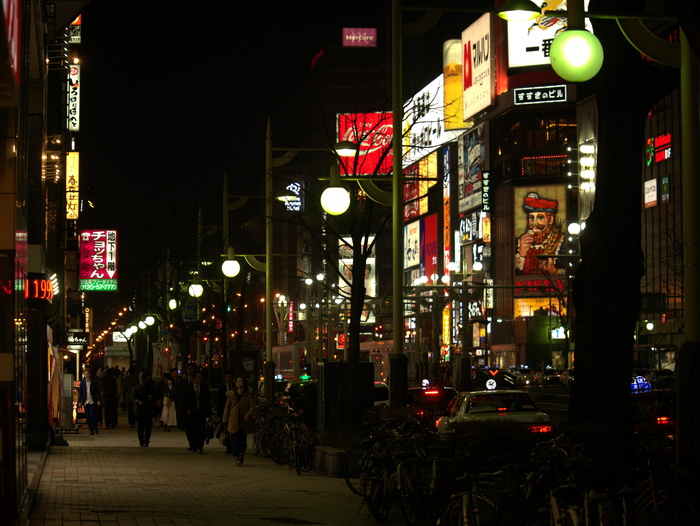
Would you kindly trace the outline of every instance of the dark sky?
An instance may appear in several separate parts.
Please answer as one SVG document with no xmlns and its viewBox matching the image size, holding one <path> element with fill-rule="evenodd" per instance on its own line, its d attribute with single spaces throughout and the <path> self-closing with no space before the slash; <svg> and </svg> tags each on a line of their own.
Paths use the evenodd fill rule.
<svg viewBox="0 0 700 526">
<path fill-rule="evenodd" d="M 284 137 L 282 141 L 295 140 L 295 127 L 303 128 L 307 76 L 313 54 L 321 47 L 322 33 L 334 20 L 353 17 L 329 10 L 327 4 L 311 2 L 259 2 L 242 8 L 231 2 L 212 2 L 205 4 L 176 4 L 161 1 L 137 3 L 94 0 L 84 9 L 81 54 L 82 72 L 82 122 L 76 145 L 81 154 L 82 189 L 92 189 L 91 199 L 97 208 L 84 215 L 84 223 L 100 227 L 136 228 L 140 236 L 152 230 L 191 228 L 199 205 L 204 207 L 205 223 L 221 223 L 221 188 L 225 169 L 229 174 L 233 193 L 255 193 L 262 190 L 266 121 L 270 114 L 275 137 Z M 360 10 L 363 2 L 352 7 Z"/>
</svg>

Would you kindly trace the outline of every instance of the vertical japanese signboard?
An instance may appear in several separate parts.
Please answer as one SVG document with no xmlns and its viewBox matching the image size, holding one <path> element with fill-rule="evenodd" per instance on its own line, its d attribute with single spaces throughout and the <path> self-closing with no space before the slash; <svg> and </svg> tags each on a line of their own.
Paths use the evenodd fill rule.
<svg viewBox="0 0 700 526">
<path fill-rule="evenodd" d="M 69 69 L 67 101 L 67 126 L 70 131 L 80 131 L 80 66 L 76 64 L 72 64 Z"/>
<path fill-rule="evenodd" d="M 66 219 L 71 220 L 77 220 L 79 217 L 79 152 L 68 152 L 66 160 Z"/>
<path fill-rule="evenodd" d="M 82 230 L 80 234 L 80 251 L 79 270 L 80 290 L 89 291 L 118 291 L 117 256 L 117 230 Z"/>
</svg>

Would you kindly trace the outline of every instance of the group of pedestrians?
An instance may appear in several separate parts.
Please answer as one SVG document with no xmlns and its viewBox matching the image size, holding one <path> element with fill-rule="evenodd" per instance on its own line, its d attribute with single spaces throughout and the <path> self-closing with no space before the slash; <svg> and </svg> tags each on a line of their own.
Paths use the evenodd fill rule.
<svg viewBox="0 0 700 526">
<path fill-rule="evenodd" d="M 121 399 L 127 414 L 129 426 L 136 427 L 140 447 L 149 447 L 154 420 L 160 422 L 165 432 L 170 432 L 173 427 L 184 430 L 188 443 L 188 451 L 202 454 L 206 440 L 207 425 L 212 417 L 212 403 L 211 392 L 202 372 L 193 364 L 188 364 L 184 375 L 180 377 L 176 368 L 164 374 L 162 382 L 158 386 L 145 371 L 138 373 L 133 367 L 121 374 L 115 369 L 109 369 L 102 374 L 102 378 L 96 378 L 91 368 L 87 367 L 78 391 L 78 405 L 84 408 L 86 421 L 90 435 L 99 434 L 99 425 L 104 417 L 105 429 L 115 428 L 117 423 L 119 400 Z M 216 402 L 217 414 L 228 436 L 226 452 L 234 456 L 236 466 L 242 466 L 247 445 L 247 435 L 255 429 L 255 398 L 244 377 L 236 377 L 229 371 L 224 374 L 224 382 L 218 391 Z"/>
</svg>

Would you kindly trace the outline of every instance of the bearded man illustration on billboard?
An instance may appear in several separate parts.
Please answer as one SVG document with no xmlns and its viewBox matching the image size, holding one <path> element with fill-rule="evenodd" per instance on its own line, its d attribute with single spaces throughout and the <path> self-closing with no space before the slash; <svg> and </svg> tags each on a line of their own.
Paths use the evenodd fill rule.
<svg viewBox="0 0 700 526">
<path fill-rule="evenodd" d="M 556 255 L 560 253 L 564 239 L 562 228 L 562 222 L 557 220 L 558 201 L 541 197 L 537 192 L 529 192 L 523 200 L 523 209 L 527 218 L 527 227 L 525 232 L 518 238 L 515 259 L 516 274 L 556 274 L 564 271 L 556 266 Z M 552 257 L 541 257 L 544 255 L 551 255 Z"/>
</svg>

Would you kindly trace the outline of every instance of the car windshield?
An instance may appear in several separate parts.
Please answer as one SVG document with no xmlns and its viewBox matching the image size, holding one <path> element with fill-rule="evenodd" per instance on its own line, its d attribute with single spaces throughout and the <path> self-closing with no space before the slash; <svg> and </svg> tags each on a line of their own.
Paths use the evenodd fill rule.
<svg viewBox="0 0 700 526">
<path fill-rule="evenodd" d="M 524 393 L 513 393 L 505 392 L 501 393 L 477 394 L 470 396 L 469 400 L 468 411 L 469 414 L 493 412 L 508 412 L 537 411 L 537 407 L 530 397 Z"/>
</svg>

